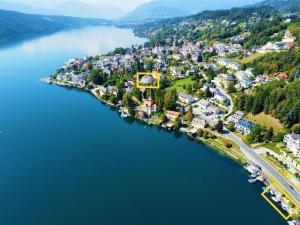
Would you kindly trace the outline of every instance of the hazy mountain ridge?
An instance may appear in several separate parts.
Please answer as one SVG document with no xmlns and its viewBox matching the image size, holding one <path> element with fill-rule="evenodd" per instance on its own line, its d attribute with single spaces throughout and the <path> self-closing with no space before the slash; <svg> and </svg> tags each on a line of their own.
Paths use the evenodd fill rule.
<svg viewBox="0 0 300 225">
<path fill-rule="evenodd" d="M 119 17 L 126 13 L 120 8 L 112 4 L 106 3 L 89 3 L 83 2 L 79 0 L 71 0 L 59 3 L 55 3 L 49 8 L 45 8 L 37 7 L 22 3 L 12 1 L 4 0 L 0 0 L 0 9 L 14 11 L 24 13 L 32 14 L 53 15 L 57 15 L 72 16 L 86 18 L 99 18 L 110 19 L 114 18 Z"/>
<path fill-rule="evenodd" d="M 94 3 L 92 4 L 83 2 L 76 0 L 71 0 L 66 2 L 62 3 L 55 7 L 60 13 L 66 16 L 73 16 L 85 18 L 101 18 L 110 19 L 118 17 L 124 15 L 124 11 L 122 9 L 111 4 L 105 3 Z"/>
<path fill-rule="evenodd" d="M 271 6 L 277 9 L 284 10 L 284 11 L 297 12 L 299 13 L 300 11 L 300 0 L 264 0 L 264 1 L 254 4 L 256 6 Z"/>
<path fill-rule="evenodd" d="M 26 4 L 11 1 L 3 0 L 5 1 L 0 1 L 0 9 L 5 10 L 9 10 L 13 11 L 26 13 L 31 14 L 35 14 L 52 15 L 59 15 L 61 14 L 57 11 L 53 9 L 44 8 L 36 7 Z"/>
<path fill-rule="evenodd" d="M 11 11 L 4 10 L 0 10 L 0 39 L 1 41 L 5 40 L 9 37 L 19 37 L 23 35 L 30 34 L 39 34 L 58 31 L 64 29 L 73 28 L 88 25 L 105 25 L 111 23 L 107 20 L 95 19 L 85 19 L 73 17 L 57 16 L 37 15 L 27 14 Z"/>
<path fill-rule="evenodd" d="M 158 0 L 147 3 L 141 5 L 121 19 L 121 20 L 126 21 L 139 21 L 153 19 L 160 19 L 178 17 L 182 16 L 186 16 L 198 13 L 202 11 L 207 10 L 228 9 L 234 7 L 244 6 L 245 2 L 241 0 L 229 0 L 225 1 L 219 0 L 200 0 L 202 1 L 196 0 Z M 248 5 L 249 4 L 258 2 L 260 0 L 252 0 L 248 1 Z M 165 14 L 166 11 L 170 13 Z M 158 15 L 162 15 L 159 18 Z"/>
</svg>

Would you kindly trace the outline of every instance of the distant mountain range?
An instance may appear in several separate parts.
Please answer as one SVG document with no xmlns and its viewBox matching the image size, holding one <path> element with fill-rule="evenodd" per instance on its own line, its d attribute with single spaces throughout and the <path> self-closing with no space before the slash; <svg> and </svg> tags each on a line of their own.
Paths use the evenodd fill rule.
<svg viewBox="0 0 300 225">
<path fill-rule="evenodd" d="M 300 13 L 300 0 L 264 0 L 264 1 L 254 4 L 256 6 L 271 6 L 277 9 L 293 12 L 297 12 Z"/>
<path fill-rule="evenodd" d="M 1 0 L 0 3 L 0 9 L 5 10 L 9 10 L 26 13 L 30 14 L 34 14 L 53 15 L 57 15 L 61 14 L 59 12 L 52 9 L 41 8 L 28 5 L 29 4 L 24 4 L 22 3 L 5 0 Z"/>
<path fill-rule="evenodd" d="M 53 3 L 51 9 L 47 8 L 35 7 L 30 5 L 12 1 L 4 0 L 0 0 L 0 9 L 6 10 L 10 10 L 25 13 L 32 14 L 53 15 L 57 15 L 72 16 L 84 18 L 101 18 L 110 19 L 118 17 L 125 15 L 125 12 L 120 8 L 108 3 L 88 3 L 78 0 L 74 0 L 64 1 L 60 3 Z"/>
<path fill-rule="evenodd" d="M 155 0 L 148 3 L 143 4 L 138 7 L 134 10 L 125 16 L 120 19 L 123 21 L 144 21 L 156 19 L 172 18 L 173 17 L 186 16 L 198 13 L 205 10 L 230 9 L 228 8 L 244 6 L 246 4 L 250 4 L 259 2 L 261 0 L 248 0 L 245 4 L 245 0 L 183 0 Z"/>
<path fill-rule="evenodd" d="M 73 17 L 57 16 L 39 15 L 25 14 L 17 12 L 4 10 L 0 10 L 0 42 L 2 42 L 16 38 L 20 38 L 25 35 L 40 35 L 44 33 L 56 32 L 63 29 L 74 28 L 82 26 L 93 25 L 106 25 L 111 23 L 107 20 L 99 19 L 85 19 Z"/>
<path fill-rule="evenodd" d="M 85 18 L 99 18 L 112 19 L 118 17 L 119 17 L 125 14 L 125 12 L 120 8 L 108 3 L 88 3 L 77 0 L 69 0 L 71 1 L 64 2 L 56 6 L 55 5 L 55 9 L 63 15 L 68 16 L 73 16 Z"/>
</svg>

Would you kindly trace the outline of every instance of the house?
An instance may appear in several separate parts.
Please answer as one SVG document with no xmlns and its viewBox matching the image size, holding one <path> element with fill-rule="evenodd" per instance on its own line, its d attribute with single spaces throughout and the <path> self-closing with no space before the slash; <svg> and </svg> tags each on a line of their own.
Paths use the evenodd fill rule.
<svg viewBox="0 0 300 225">
<path fill-rule="evenodd" d="M 216 92 L 214 96 L 214 97 L 218 102 L 223 103 L 227 100 L 227 97 L 221 93 L 220 92 Z"/>
<path fill-rule="evenodd" d="M 169 109 L 166 113 L 166 117 L 170 120 L 173 120 L 174 121 L 179 118 L 180 115 L 181 114 L 175 111 L 169 111 Z"/>
<path fill-rule="evenodd" d="M 239 122 L 239 120 L 243 119 L 244 117 L 244 113 L 240 111 L 236 111 L 235 114 L 232 115 L 228 117 L 227 122 L 226 120 L 226 124 L 232 123 L 233 122 L 235 124 Z"/>
<path fill-rule="evenodd" d="M 194 97 L 188 94 L 182 93 L 181 92 L 178 96 L 178 99 L 183 102 L 187 104 L 190 104 L 195 102 L 195 101 Z"/>
<path fill-rule="evenodd" d="M 201 100 L 197 102 L 200 109 L 201 108 L 203 110 L 207 110 L 210 105 L 210 104 L 207 100 L 201 99 Z"/>
<path fill-rule="evenodd" d="M 285 34 L 283 40 L 282 38 L 282 42 L 287 43 L 294 43 L 296 39 L 290 32 L 288 29 Z"/>
<path fill-rule="evenodd" d="M 183 78 L 186 76 L 184 75 L 179 67 L 175 67 L 177 68 L 174 68 L 171 72 L 172 75 L 176 77 Z"/>
<path fill-rule="evenodd" d="M 208 112 L 214 115 L 219 115 L 221 112 L 221 110 L 216 106 L 212 104 L 207 108 L 207 110 Z"/>
<path fill-rule="evenodd" d="M 243 134 L 249 134 L 254 125 L 252 122 L 242 119 L 240 119 L 235 125 L 235 129 L 239 132 Z"/>
<path fill-rule="evenodd" d="M 243 70 L 237 71 L 235 74 L 236 77 L 239 81 L 241 86 L 245 88 L 251 87 L 253 83 L 251 79 L 253 76 L 253 74 L 251 70 L 252 69 L 248 69 L 244 71 Z"/>
<path fill-rule="evenodd" d="M 132 92 L 132 88 L 133 87 L 129 86 L 125 89 L 126 93 L 131 94 Z"/>
<path fill-rule="evenodd" d="M 255 79 L 256 86 L 267 83 L 269 81 L 269 77 L 265 75 L 258 75 Z"/>
<path fill-rule="evenodd" d="M 288 79 L 288 77 L 289 77 L 287 73 L 283 72 L 282 72 L 278 74 L 278 78 L 281 79 Z"/>
<path fill-rule="evenodd" d="M 144 99 L 143 102 L 143 112 L 147 114 L 149 116 L 150 116 L 157 111 L 157 107 L 153 101 L 152 97 L 150 95 L 149 99 Z"/>
<path fill-rule="evenodd" d="M 116 96 L 118 95 L 118 90 L 115 88 L 111 86 L 108 86 L 107 89 L 107 93 L 111 95 Z"/>
<path fill-rule="evenodd" d="M 227 66 L 227 68 L 234 70 L 238 70 L 242 67 L 241 66 L 239 63 L 235 62 L 230 62 Z"/>
<path fill-rule="evenodd" d="M 242 67 L 241 66 L 239 63 L 231 61 L 230 59 L 226 58 L 219 58 L 217 61 L 218 64 L 222 66 L 226 66 L 224 67 L 234 70 L 238 70 Z"/>
<path fill-rule="evenodd" d="M 183 55 L 181 54 L 174 54 L 172 55 L 173 59 L 180 61 L 183 60 Z"/>
<path fill-rule="evenodd" d="M 204 129 L 207 125 L 207 124 L 206 120 L 199 118 L 195 117 L 192 121 L 191 125 L 195 128 L 198 129 Z"/>
<path fill-rule="evenodd" d="M 95 90 L 97 94 L 99 94 L 101 96 L 105 95 L 107 92 L 107 88 L 106 88 L 103 86 L 97 86 L 97 89 Z"/>
<path fill-rule="evenodd" d="M 296 134 L 292 133 L 294 134 L 289 134 L 285 135 L 283 140 L 286 144 L 286 148 L 292 152 L 293 152 L 293 154 L 299 158 L 300 158 L 300 135 L 298 134 Z"/>
<path fill-rule="evenodd" d="M 229 84 L 234 82 L 234 77 L 231 75 L 226 74 L 222 73 L 218 75 L 214 80 L 214 82 L 215 82 L 217 86 L 222 86 L 220 87 L 228 88 Z"/>
<path fill-rule="evenodd" d="M 140 84 L 145 85 L 149 85 L 153 84 L 154 80 L 155 79 L 151 76 L 143 76 L 140 80 Z"/>
<path fill-rule="evenodd" d="M 231 61 L 230 59 L 226 58 L 219 58 L 217 61 L 217 62 L 219 65 L 227 67 Z"/>
</svg>

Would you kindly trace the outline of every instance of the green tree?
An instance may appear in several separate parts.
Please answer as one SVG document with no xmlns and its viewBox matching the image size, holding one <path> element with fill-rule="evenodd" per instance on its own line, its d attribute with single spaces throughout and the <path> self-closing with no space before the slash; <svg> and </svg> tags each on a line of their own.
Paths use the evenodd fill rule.
<svg viewBox="0 0 300 225">
<path fill-rule="evenodd" d="M 175 120 L 174 126 L 174 130 L 177 131 L 180 129 L 181 125 L 181 121 L 179 118 Z"/>
<path fill-rule="evenodd" d="M 176 108 L 177 94 L 176 89 L 173 89 L 171 92 L 167 92 L 164 96 L 164 105 L 166 109 L 170 110 L 174 110 Z"/>
<path fill-rule="evenodd" d="M 293 133 L 300 134 L 300 123 L 296 123 L 298 124 L 293 125 L 292 130 Z"/>
</svg>

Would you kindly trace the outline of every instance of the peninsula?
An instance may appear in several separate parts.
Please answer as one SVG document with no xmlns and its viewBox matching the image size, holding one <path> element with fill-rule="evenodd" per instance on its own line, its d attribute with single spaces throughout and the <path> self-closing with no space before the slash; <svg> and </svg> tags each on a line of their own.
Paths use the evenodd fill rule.
<svg viewBox="0 0 300 225">
<path fill-rule="evenodd" d="M 135 34 L 147 37 L 151 40 L 143 45 L 129 48 L 118 48 L 108 54 L 71 59 L 44 81 L 50 83 L 83 89 L 91 92 L 100 100 L 120 109 L 121 117 L 132 117 L 169 130 L 184 132 L 192 138 L 205 143 L 226 154 L 245 166 L 252 176 L 250 183 L 258 180 L 267 185 L 272 197 L 271 202 L 280 203 L 285 220 L 298 218 L 300 199 L 300 88 L 299 15 L 295 13 L 287 13 L 268 7 L 256 7 L 204 12 L 194 16 L 141 25 L 135 28 Z"/>
</svg>

